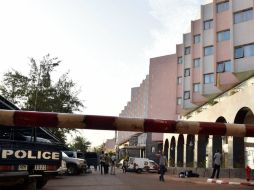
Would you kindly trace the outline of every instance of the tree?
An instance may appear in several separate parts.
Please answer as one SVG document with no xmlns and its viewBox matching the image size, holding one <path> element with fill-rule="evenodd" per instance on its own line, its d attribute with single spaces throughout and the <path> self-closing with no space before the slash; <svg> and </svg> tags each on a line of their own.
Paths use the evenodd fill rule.
<svg viewBox="0 0 254 190">
<path fill-rule="evenodd" d="M 104 152 L 105 147 L 105 143 L 102 143 L 102 144 L 98 146 L 93 148 L 93 151 L 99 153 L 100 154 L 103 150 Z"/>
<path fill-rule="evenodd" d="M 76 90 L 76 85 L 69 77 L 69 72 L 63 73 L 55 83 L 51 78 L 52 73 L 57 66 L 62 62 L 56 57 L 53 58 L 48 54 L 42 58 L 42 60 L 38 63 L 34 58 L 30 58 L 30 71 L 28 75 L 25 75 L 18 71 L 14 70 L 8 72 L 4 74 L 3 79 L 0 85 L 0 92 L 2 96 L 3 96 L 15 104 L 20 108 L 24 110 L 53 112 L 72 113 L 75 111 L 80 111 L 84 106 L 82 102 L 78 97 L 80 90 Z M 50 129 L 64 144 L 66 140 L 65 133 L 70 131 L 70 129 Z"/>
<path fill-rule="evenodd" d="M 78 150 L 82 152 L 86 152 L 89 147 L 90 147 L 91 143 L 92 142 L 87 141 L 86 138 L 85 138 L 81 136 L 76 136 L 73 141 L 74 142 L 70 144 L 70 148 L 73 150 Z"/>
</svg>

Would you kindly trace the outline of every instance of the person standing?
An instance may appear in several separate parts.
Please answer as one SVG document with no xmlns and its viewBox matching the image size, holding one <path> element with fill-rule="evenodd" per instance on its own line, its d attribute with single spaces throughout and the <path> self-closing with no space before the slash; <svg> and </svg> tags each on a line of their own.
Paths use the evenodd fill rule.
<svg viewBox="0 0 254 190">
<path fill-rule="evenodd" d="M 123 173 L 127 173 L 126 172 L 128 166 L 128 162 L 127 159 L 124 159 L 123 162 L 123 166 L 122 167 Z"/>
<path fill-rule="evenodd" d="M 110 173 L 111 175 L 115 175 L 116 159 L 116 156 L 113 154 L 111 157 L 111 169 Z"/>
<path fill-rule="evenodd" d="M 105 155 L 104 169 L 104 174 L 108 174 L 109 167 L 110 161 L 111 160 L 107 152 Z"/>
<path fill-rule="evenodd" d="M 165 155 L 163 154 L 165 153 L 160 153 L 159 160 L 160 173 L 159 180 L 164 182 L 164 176 L 166 169 L 167 163 L 167 159 Z"/>
<path fill-rule="evenodd" d="M 99 158 L 100 158 L 100 169 L 102 175 L 105 171 L 104 172 L 105 158 L 104 151 L 102 151 L 102 152 Z"/>
<path fill-rule="evenodd" d="M 216 150 L 216 153 L 214 154 L 213 161 L 214 165 L 213 163 L 213 172 L 211 178 L 214 178 L 216 172 L 216 177 L 218 180 L 220 172 L 220 168 L 222 157 L 222 156 L 219 150 Z"/>
</svg>

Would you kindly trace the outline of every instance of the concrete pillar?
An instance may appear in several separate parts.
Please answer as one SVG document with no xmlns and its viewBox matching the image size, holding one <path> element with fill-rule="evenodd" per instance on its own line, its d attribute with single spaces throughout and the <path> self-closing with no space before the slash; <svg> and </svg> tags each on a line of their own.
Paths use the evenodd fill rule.
<svg viewBox="0 0 254 190">
<path fill-rule="evenodd" d="M 185 169 L 186 165 L 186 141 L 184 141 L 183 150 L 184 148 L 183 153 L 183 166 Z"/>
<path fill-rule="evenodd" d="M 177 149 L 178 145 L 177 147 L 178 143 L 178 140 L 176 140 L 176 145 L 174 150 L 175 152 L 175 167 L 177 167 L 177 160 L 178 162 L 177 158 L 178 148 Z M 177 139 L 177 138 L 176 137 L 176 139 Z"/>
<path fill-rule="evenodd" d="M 207 164 L 206 164 L 208 168 L 212 168 L 213 159 L 212 144 L 213 136 L 211 135 L 209 135 L 208 144 L 206 149 L 206 153 L 208 156 Z"/>
<path fill-rule="evenodd" d="M 195 139 L 193 143 L 194 143 L 194 151 L 193 149 L 194 153 L 194 158 L 193 163 L 194 161 L 193 166 L 195 168 L 197 168 L 198 156 L 198 135 L 195 135 Z"/>
<path fill-rule="evenodd" d="M 227 168 L 233 168 L 233 137 L 231 136 L 229 137 L 228 138 L 228 154 L 227 155 L 228 159 L 227 164 Z"/>
</svg>

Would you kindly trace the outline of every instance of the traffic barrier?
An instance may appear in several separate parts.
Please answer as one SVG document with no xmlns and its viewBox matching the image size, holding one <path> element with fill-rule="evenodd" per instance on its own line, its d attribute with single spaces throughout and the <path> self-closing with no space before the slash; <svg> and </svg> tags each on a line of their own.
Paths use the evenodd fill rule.
<svg viewBox="0 0 254 190">
<path fill-rule="evenodd" d="M 204 122 L 182 121 L 155 119 L 128 118 L 109 116 L 86 115 L 65 113 L 43 112 L 20 111 L 10 110 L 0 110 L 0 125 L 9 126 L 36 127 L 70 128 L 104 130 L 127 131 L 147 132 L 166 133 L 191 134 L 214 135 L 226 136 L 249 137 L 254 137 L 254 125 L 246 124 L 234 124 L 224 123 Z"/>
</svg>

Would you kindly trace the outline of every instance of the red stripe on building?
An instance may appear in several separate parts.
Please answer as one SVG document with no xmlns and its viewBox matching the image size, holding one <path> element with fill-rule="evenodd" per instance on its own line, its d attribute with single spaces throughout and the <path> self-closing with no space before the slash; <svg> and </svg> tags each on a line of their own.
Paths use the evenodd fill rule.
<svg viewBox="0 0 254 190">
<path fill-rule="evenodd" d="M 222 123 L 218 123 L 204 122 L 199 122 L 200 124 L 200 129 L 198 134 L 211 135 L 211 134 L 214 135 L 220 135 L 224 136 L 226 133 L 226 125 Z"/>
<path fill-rule="evenodd" d="M 58 123 L 57 113 L 39 112 L 31 112 L 15 111 L 14 116 L 14 122 L 15 126 L 19 126 L 36 127 L 57 127 Z"/>
<path fill-rule="evenodd" d="M 145 119 L 144 122 L 144 132 L 149 132 L 166 133 L 175 133 L 176 131 L 176 121 L 172 120 L 157 120 L 149 119 Z"/>
<path fill-rule="evenodd" d="M 116 117 L 108 116 L 99 116 L 87 115 L 89 116 L 84 116 L 85 129 L 90 129 L 107 130 L 117 130 L 117 126 L 115 126 L 115 121 Z"/>
<path fill-rule="evenodd" d="M 254 137 L 254 126 L 252 125 L 253 126 L 246 124 L 245 123 L 246 131 L 246 135 L 244 136 L 253 137 Z"/>
</svg>

